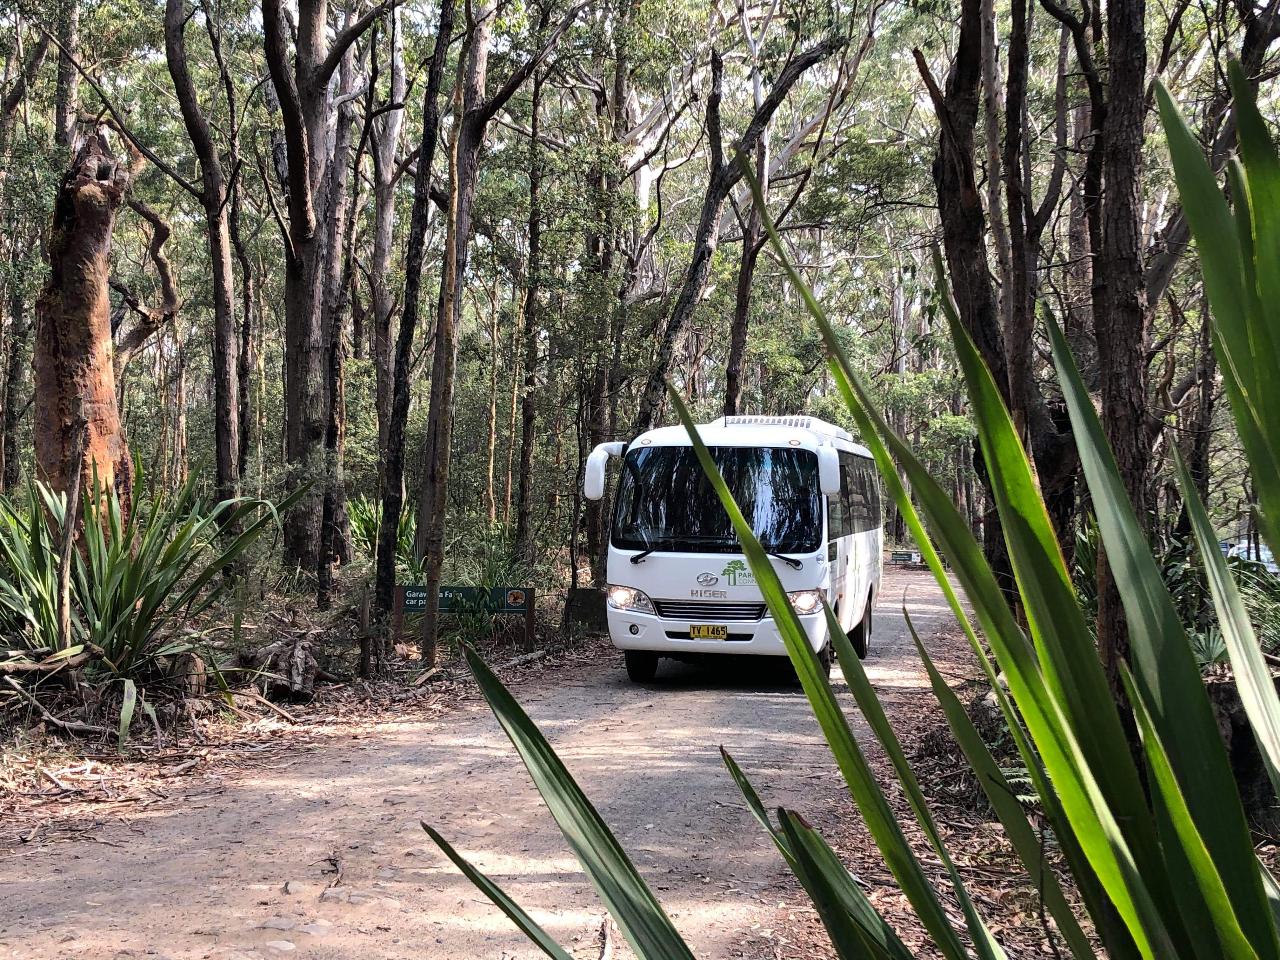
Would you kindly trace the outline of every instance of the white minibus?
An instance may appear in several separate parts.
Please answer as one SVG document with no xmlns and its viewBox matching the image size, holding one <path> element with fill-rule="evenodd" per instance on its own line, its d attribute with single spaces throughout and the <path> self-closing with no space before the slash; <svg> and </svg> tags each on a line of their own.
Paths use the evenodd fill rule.
<svg viewBox="0 0 1280 960">
<path fill-rule="evenodd" d="M 637 683 L 653 680 L 660 658 L 690 659 L 709 654 L 786 655 L 785 647 L 747 563 L 729 518 L 703 471 L 684 427 L 652 429 L 631 441 L 601 444 L 589 455 L 583 494 L 590 500 L 604 497 L 609 459 L 620 458 L 607 557 L 607 616 L 611 641 L 624 651 L 628 676 Z M 876 469 L 870 453 L 839 427 L 808 416 L 726 416 L 697 428 L 761 545 L 766 550 L 815 651 L 829 671 L 833 653 L 821 601 L 826 598 L 860 658 L 867 655 L 872 633 L 872 611 L 881 580 L 882 558 L 881 504 Z"/>
</svg>

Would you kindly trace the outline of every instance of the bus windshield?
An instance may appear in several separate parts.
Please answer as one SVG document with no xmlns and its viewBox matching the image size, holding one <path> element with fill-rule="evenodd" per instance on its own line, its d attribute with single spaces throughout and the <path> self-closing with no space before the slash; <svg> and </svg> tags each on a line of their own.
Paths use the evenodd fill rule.
<svg viewBox="0 0 1280 960">
<path fill-rule="evenodd" d="M 624 456 L 614 518 L 613 545 L 623 549 L 732 553 L 742 552 L 728 516 L 691 447 L 634 448 Z M 822 517 L 816 454 L 811 451 L 793 448 L 743 447 L 711 447 L 711 453 L 739 507 L 765 550 L 782 554 L 815 551 L 821 543 Z"/>
</svg>

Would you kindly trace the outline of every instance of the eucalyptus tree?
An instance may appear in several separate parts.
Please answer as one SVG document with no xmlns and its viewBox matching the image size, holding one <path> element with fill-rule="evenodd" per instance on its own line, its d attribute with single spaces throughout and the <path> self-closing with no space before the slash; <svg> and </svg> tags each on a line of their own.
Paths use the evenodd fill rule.
<svg viewBox="0 0 1280 960">
<path fill-rule="evenodd" d="M 239 361 L 240 333 L 234 314 L 234 276 L 228 202 L 229 185 L 209 120 L 201 106 L 188 61 L 185 31 L 190 17 L 185 0 L 166 0 L 164 19 L 165 55 L 187 133 L 200 165 L 201 185 L 197 198 L 204 212 L 206 242 L 211 270 L 214 325 L 212 345 L 215 415 L 215 482 L 219 501 L 238 496 L 241 464 L 240 369 Z M 236 123 L 233 110 L 230 123 Z"/>
<path fill-rule="evenodd" d="M 419 502 L 416 551 L 422 557 L 427 601 L 423 616 L 423 659 L 433 664 L 438 628 L 438 594 L 444 562 L 444 541 L 453 420 L 458 337 L 463 308 L 462 285 L 467 271 L 472 230 L 472 212 L 486 130 L 495 116 L 542 63 L 583 8 L 574 7 L 552 28 L 549 8 L 539 11 L 536 50 L 519 63 L 494 93 L 486 94 L 488 66 L 496 4 L 472 12 L 467 28 L 461 87 L 456 93 L 456 120 L 451 143 L 451 172 L 444 258 L 433 342 L 433 359 L 424 451 L 424 471 Z"/>
<path fill-rule="evenodd" d="M 281 0 L 264 0 L 262 7 L 264 49 L 268 69 L 279 104 L 287 164 L 285 181 L 287 224 L 281 224 L 284 253 L 285 454 L 293 486 L 320 481 L 326 474 L 325 447 L 330 417 L 327 353 L 323 306 L 332 260 L 341 254 L 326 243 L 325 217 L 336 211 L 346 198 L 329 192 L 334 183 L 328 176 L 340 115 L 330 85 L 351 46 L 396 3 L 384 0 L 357 19 L 351 17 L 330 41 L 328 0 L 300 0 L 295 25 L 287 24 Z M 285 519 L 285 564 L 312 571 L 322 562 L 321 533 L 325 483 L 316 483 Z"/>
</svg>

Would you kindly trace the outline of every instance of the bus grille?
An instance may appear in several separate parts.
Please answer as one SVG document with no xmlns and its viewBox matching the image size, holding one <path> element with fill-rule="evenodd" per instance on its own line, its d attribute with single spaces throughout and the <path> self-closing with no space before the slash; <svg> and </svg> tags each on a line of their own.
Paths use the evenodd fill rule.
<svg viewBox="0 0 1280 960">
<path fill-rule="evenodd" d="M 659 617 L 666 619 L 725 621 L 758 621 L 764 616 L 767 608 L 764 602 L 724 602 L 689 600 L 654 599 L 654 603 Z"/>
</svg>

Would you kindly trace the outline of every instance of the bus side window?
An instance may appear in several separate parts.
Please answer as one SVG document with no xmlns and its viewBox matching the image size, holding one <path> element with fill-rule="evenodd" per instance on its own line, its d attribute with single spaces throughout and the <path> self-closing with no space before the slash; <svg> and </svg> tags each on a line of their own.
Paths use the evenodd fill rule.
<svg viewBox="0 0 1280 960">
<path fill-rule="evenodd" d="M 866 493 L 863 472 L 858 458 L 850 454 L 842 454 L 842 468 L 846 481 L 846 490 L 849 534 L 864 532 L 867 528 L 866 522 L 867 510 Z"/>
<path fill-rule="evenodd" d="M 874 468 L 869 464 L 865 467 L 871 508 L 872 528 L 878 528 L 883 525 L 882 506 L 879 486 Z"/>
<path fill-rule="evenodd" d="M 834 541 L 843 535 L 842 531 L 846 520 L 846 512 L 842 496 L 838 495 L 827 496 L 828 514 L 828 540 Z"/>
</svg>

